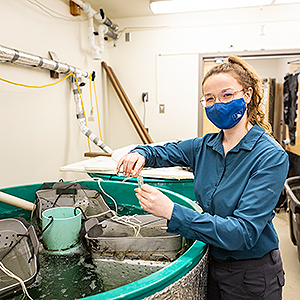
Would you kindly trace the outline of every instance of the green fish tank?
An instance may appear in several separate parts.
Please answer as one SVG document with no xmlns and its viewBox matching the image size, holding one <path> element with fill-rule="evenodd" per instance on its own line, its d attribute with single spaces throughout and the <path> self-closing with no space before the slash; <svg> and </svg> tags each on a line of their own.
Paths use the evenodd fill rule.
<svg viewBox="0 0 300 300">
<path fill-rule="evenodd" d="M 68 251 L 52 252 L 44 248 L 42 238 L 42 233 L 36 223 L 33 212 L 16 207 L 0 201 L 0 219 L 5 220 L 11 218 L 23 218 L 36 229 L 39 240 L 38 270 L 35 281 L 27 287 L 27 292 L 32 299 L 87 299 L 91 300 L 110 299 L 130 299 L 134 300 L 143 299 L 147 300 L 154 299 L 205 299 L 207 275 L 207 245 L 200 241 L 183 239 L 182 248 L 177 258 L 172 261 L 166 262 L 161 260 L 153 261 L 142 261 L 138 259 L 125 259 L 121 260 L 110 258 L 100 259 L 94 258 L 84 245 L 82 240 L 73 248 Z M 119 215 L 124 216 L 142 215 L 146 213 L 140 206 L 133 190 L 138 186 L 136 182 L 116 180 L 104 180 L 100 178 L 95 178 L 88 180 L 76 181 L 83 186 L 96 191 L 103 192 L 103 197 L 108 205 L 112 210 L 117 205 Z M 8 187 L 0 189 L 3 193 L 17 197 L 32 203 L 36 203 L 36 194 L 43 183 L 36 183 L 27 185 Z M 174 202 L 198 211 L 201 213 L 201 209 L 195 201 L 184 195 L 169 189 L 156 186 Z M 24 293 L 20 287 L 18 293 L 8 295 L 5 299 L 23 299 Z M 0 282 L 4 271 L 0 268 Z"/>
</svg>

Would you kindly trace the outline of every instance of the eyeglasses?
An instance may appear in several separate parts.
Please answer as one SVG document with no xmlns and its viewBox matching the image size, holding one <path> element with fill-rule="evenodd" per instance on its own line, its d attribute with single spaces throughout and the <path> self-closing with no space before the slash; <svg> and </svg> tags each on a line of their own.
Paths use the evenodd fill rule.
<svg viewBox="0 0 300 300">
<path fill-rule="evenodd" d="M 214 105 L 217 99 L 216 100 L 216 96 L 221 102 L 225 103 L 229 102 L 233 100 L 235 95 L 236 94 L 244 90 L 242 89 L 237 91 L 227 90 L 223 91 L 218 94 L 215 95 L 209 94 L 204 95 L 200 100 L 201 104 L 205 107 L 210 107 Z"/>
</svg>

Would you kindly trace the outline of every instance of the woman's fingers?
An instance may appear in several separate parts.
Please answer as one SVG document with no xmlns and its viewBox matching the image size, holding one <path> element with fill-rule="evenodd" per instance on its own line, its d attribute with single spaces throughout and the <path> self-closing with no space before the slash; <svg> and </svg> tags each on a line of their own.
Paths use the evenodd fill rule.
<svg viewBox="0 0 300 300">
<path fill-rule="evenodd" d="M 116 172 L 119 173 L 120 171 L 120 169 L 122 165 L 125 158 L 125 156 L 121 157 L 121 158 L 118 162 L 118 163 L 116 167 Z"/>
<path fill-rule="evenodd" d="M 172 214 L 174 206 L 174 203 L 165 195 L 161 192 L 155 188 L 147 184 L 143 184 L 141 188 L 137 188 L 135 189 L 136 195 L 142 208 L 146 210 L 148 212 L 159 217 L 163 217 L 169 220 L 171 219 Z"/>
<path fill-rule="evenodd" d="M 133 152 L 125 155 L 120 159 L 116 168 L 117 174 L 120 170 L 122 166 L 124 176 L 130 176 L 132 173 L 132 176 L 137 177 L 138 173 L 139 174 L 143 167 L 145 163 L 145 158 L 137 152 Z"/>
</svg>

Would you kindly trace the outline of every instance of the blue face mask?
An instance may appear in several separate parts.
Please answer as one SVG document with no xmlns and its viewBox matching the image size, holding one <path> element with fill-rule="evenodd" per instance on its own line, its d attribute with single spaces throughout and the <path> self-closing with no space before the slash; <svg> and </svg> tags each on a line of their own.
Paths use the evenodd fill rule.
<svg viewBox="0 0 300 300">
<path fill-rule="evenodd" d="M 209 120 L 216 126 L 221 129 L 229 129 L 233 127 L 240 121 L 244 114 L 246 110 L 246 104 L 244 98 L 238 98 L 240 99 L 235 99 L 227 103 L 218 102 L 213 105 L 214 106 L 209 107 L 205 107 L 206 114 Z"/>
</svg>

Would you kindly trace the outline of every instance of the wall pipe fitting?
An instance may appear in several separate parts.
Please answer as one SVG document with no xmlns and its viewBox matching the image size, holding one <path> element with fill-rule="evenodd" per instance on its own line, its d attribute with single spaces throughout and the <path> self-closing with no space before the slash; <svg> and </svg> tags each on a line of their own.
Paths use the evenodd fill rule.
<svg viewBox="0 0 300 300">
<path fill-rule="evenodd" d="M 119 34 L 116 34 L 118 33 L 112 31 L 110 28 L 106 27 L 104 28 L 106 28 L 105 33 L 105 35 L 113 39 L 114 40 L 120 39 L 119 38 Z"/>
<path fill-rule="evenodd" d="M 98 30 L 98 31 L 100 35 L 100 30 L 103 34 L 103 42 L 104 40 L 104 35 L 105 35 L 115 40 L 116 40 L 120 37 L 119 36 L 115 31 L 114 33 L 111 29 L 104 25 L 99 25 Z"/>
<path fill-rule="evenodd" d="M 118 25 L 112 22 L 105 14 L 103 10 L 104 9 L 100 9 L 100 12 L 101 20 L 97 20 L 102 23 L 113 30 L 113 31 L 117 31 L 119 29 Z"/>
<path fill-rule="evenodd" d="M 104 12 L 103 9 L 100 9 L 100 13 L 99 13 L 93 9 L 89 3 L 79 0 L 71 0 L 75 3 L 86 13 L 89 15 L 93 16 L 98 22 L 107 26 L 113 30 L 113 31 L 117 31 L 119 28 L 119 26 L 118 25 L 113 23 L 108 17 L 106 17 Z"/>
</svg>

